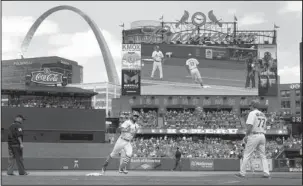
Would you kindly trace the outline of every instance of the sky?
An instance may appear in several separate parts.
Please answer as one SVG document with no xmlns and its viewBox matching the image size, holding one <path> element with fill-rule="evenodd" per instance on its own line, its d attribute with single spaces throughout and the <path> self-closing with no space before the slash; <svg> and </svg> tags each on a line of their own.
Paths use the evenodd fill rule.
<svg viewBox="0 0 303 186">
<path fill-rule="evenodd" d="M 43 2 L 35 1 L 24 2 L 20 1 L 4 1 L 2 4 L 2 60 L 19 58 L 20 46 L 27 32 L 36 19 L 46 11 L 56 6 L 63 5 L 70 5 L 82 10 L 96 23 L 104 36 L 113 57 L 119 77 L 121 74 L 121 57 L 122 29 L 118 26 L 125 23 L 125 29 L 129 29 L 131 22 L 139 20 L 158 20 L 163 15 L 165 21 L 174 21 L 180 18 L 186 9 L 191 15 L 197 12 L 202 12 L 207 15 L 208 11 L 213 10 L 216 16 L 225 21 L 233 21 L 235 14 L 238 20 L 238 28 L 242 30 L 273 30 L 274 24 L 279 25 L 277 43 L 278 41 L 278 67 L 281 83 L 300 83 L 299 41 L 302 41 L 302 1 L 246 1 L 199 1 L 157 2 L 153 1 L 143 2 L 120 2 L 116 1 L 112 2 L 56 1 L 47 1 Z M 83 75 L 84 77 L 84 83 L 97 82 L 103 82 L 107 81 L 107 76 L 101 53 L 93 33 L 87 23 L 77 14 L 71 11 L 63 10 L 50 15 L 40 26 L 34 36 L 24 57 L 58 56 L 76 61 L 84 67 Z"/>
</svg>

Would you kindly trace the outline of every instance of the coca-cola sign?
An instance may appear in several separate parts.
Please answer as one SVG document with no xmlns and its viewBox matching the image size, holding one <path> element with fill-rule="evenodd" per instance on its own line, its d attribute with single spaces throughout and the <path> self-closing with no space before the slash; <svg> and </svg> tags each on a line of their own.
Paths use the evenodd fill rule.
<svg viewBox="0 0 303 186">
<path fill-rule="evenodd" d="M 36 83 L 49 85 L 60 84 L 63 82 L 63 74 L 56 72 L 50 71 L 50 69 L 46 68 L 42 71 L 37 71 L 30 73 L 32 74 L 31 81 Z"/>
</svg>

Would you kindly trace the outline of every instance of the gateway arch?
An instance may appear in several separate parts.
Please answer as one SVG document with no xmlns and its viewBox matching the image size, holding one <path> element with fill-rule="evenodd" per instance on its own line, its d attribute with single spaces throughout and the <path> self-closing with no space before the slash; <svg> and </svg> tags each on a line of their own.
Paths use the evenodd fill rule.
<svg viewBox="0 0 303 186">
<path fill-rule="evenodd" d="M 104 37 L 94 21 L 86 14 L 77 8 L 71 6 L 65 5 L 61 6 L 58 6 L 50 9 L 44 13 L 36 20 L 27 33 L 22 43 L 21 48 L 21 53 L 24 54 L 26 53 L 32 39 L 36 31 L 40 25 L 47 17 L 55 12 L 62 10 L 69 10 L 76 13 L 82 17 L 88 24 L 92 30 L 96 38 L 101 52 L 103 57 L 107 73 L 109 83 L 116 84 L 114 85 L 119 85 L 119 79 L 113 59 L 107 44 Z"/>
</svg>

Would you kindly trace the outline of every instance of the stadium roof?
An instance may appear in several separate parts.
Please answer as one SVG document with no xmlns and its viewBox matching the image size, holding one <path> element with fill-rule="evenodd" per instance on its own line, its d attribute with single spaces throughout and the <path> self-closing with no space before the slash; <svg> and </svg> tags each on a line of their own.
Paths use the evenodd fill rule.
<svg viewBox="0 0 303 186">
<path fill-rule="evenodd" d="M 49 86 L 30 86 L 22 85 L 18 84 L 20 85 L 2 85 L 2 94 L 13 92 L 17 91 L 18 92 L 31 93 L 35 93 L 58 94 L 63 94 L 67 95 L 76 94 L 79 96 L 92 96 L 97 95 L 97 93 L 92 91 L 79 88 L 75 87 Z"/>
</svg>

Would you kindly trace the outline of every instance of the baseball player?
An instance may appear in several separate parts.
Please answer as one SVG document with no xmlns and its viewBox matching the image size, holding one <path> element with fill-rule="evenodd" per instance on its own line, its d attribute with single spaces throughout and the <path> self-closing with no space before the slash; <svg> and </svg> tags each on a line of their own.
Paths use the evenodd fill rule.
<svg viewBox="0 0 303 186">
<path fill-rule="evenodd" d="M 163 77 L 162 62 L 162 60 L 164 57 L 163 53 L 160 51 L 159 46 L 155 46 L 154 51 L 152 54 L 153 62 L 154 60 L 153 65 L 153 69 L 151 75 L 152 80 L 154 78 L 154 74 L 157 69 L 159 69 L 160 74 L 160 78 L 162 81 Z"/>
<path fill-rule="evenodd" d="M 113 149 L 111 153 L 106 160 L 103 166 L 101 171 L 101 175 L 105 174 L 106 169 L 111 158 L 118 154 L 123 148 L 125 151 L 125 158 L 123 158 L 123 162 L 120 166 L 119 170 L 126 174 L 128 173 L 125 169 L 131 158 L 132 154 L 132 148 L 131 141 L 134 137 L 136 133 L 140 126 L 136 123 L 140 115 L 137 111 L 134 111 L 131 118 L 123 123 L 122 124 L 120 128 L 121 132 L 121 134 L 117 140 Z"/>
<path fill-rule="evenodd" d="M 264 175 L 262 176 L 265 178 L 270 178 L 269 169 L 267 160 L 265 152 L 265 146 L 266 140 L 265 135 L 267 118 L 266 118 L 265 114 L 258 110 L 259 101 L 253 100 L 250 105 L 251 112 L 249 114 L 246 122 L 247 126 L 247 130 L 246 135 L 243 140 L 246 144 L 246 146 L 244 152 L 243 161 L 241 165 L 240 172 L 241 173 L 235 175 L 242 178 L 245 177 L 246 171 L 246 166 L 252 155 L 255 150 L 259 153 L 262 162 Z"/>
<path fill-rule="evenodd" d="M 202 78 L 199 71 L 197 66 L 199 65 L 199 61 L 197 59 L 190 57 L 192 56 L 190 52 L 188 55 L 189 59 L 186 62 L 186 68 L 189 72 L 191 74 L 192 78 L 195 82 L 195 83 L 199 83 L 200 84 L 202 88 L 204 88 Z"/>
</svg>

